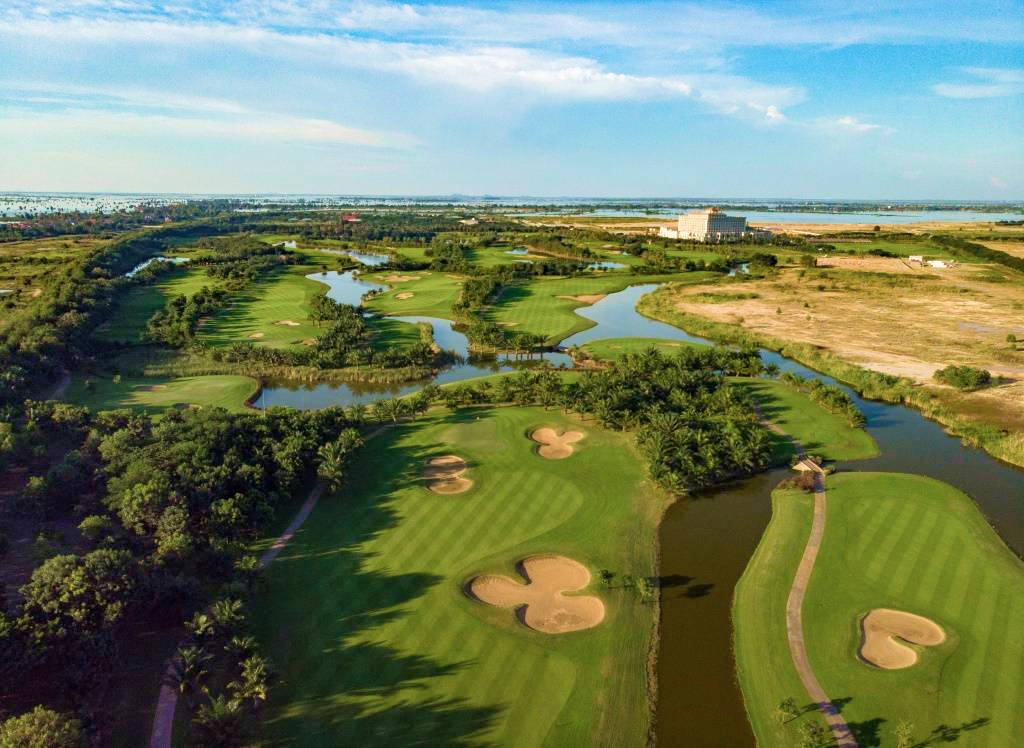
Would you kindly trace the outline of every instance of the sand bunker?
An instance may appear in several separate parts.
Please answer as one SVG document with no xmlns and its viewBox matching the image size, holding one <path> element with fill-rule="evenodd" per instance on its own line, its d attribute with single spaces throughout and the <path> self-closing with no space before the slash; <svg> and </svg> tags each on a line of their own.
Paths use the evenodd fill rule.
<svg viewBox="0 0 1024 748">
<path fill-rule="evenodd" d="M 859 654 L 862 659 L 872 665 L 886 669 L 900 669 L 912 666 L 917 662 L 918 656 L 917 652 L 903 642 L 931 647 L 945 641 L 945 634 L 942 628 L 928 618 L 905 612 L 889 609 L 874 609 L 867 614 L 862 621 L 862 641 Z"/>
<path fill-rule="evenodd" d="M 301 341 L 302 345 L 307 346 L 312 346 L 316 345 L 317 341 L 315 338 L 308 338 Z"/>
<path fill-rule="evenodd" d="M 298 327 L 301 323 L 290 320 L 283 320 L 276 323 L 278 325 L 294 327 Z"/>
<path fill-rule="evenodd" d="M 602 599 L 592 596 L 570 596 L 563 594 L 583 589 L 590 583 L 591 575 L 587 568 L 572 559 L 556 555 L 526 557 L 517 566 L 517 571 L 527 581 L 526 585 L 504 575 L 482 575 L 471 580 L 468 586 L 469 593 L 481 602 L 499 607 L 516 608 L 518 618 L 525 625 L 542 633 L 556 634 L 592 628 L 600 623 L 606 614 Z"/>
<path fill-rule="evenodd" d="M 590 295 L 560 296 L 558 298 L 568 299 L 588 304 L 593 304 L 604 299 L 607 295 L 603 294 L 592 294 Z"/>
<path fill-rule="evenodd" d="M 139 385 L 136 389 L 140 391 L 158 391 L 167 389 L 167 385 L 161 384 L 156 384 L 152 385 Z"/>
<path fill-rule="evenodd" d="M 393 275 L 385 276 L 384 281 L 388 283 L 400 283 L 418 280 L 420 276 L 404 275 Z"/>
<path fill-rule="evenodd" d="M 447 495 L 461 493 L 466 491 L 474 485 L 472 480 L 462 477 L 467 468 L 465 461 L 456 455 L 445 455 L 429 459 L 423 474 L 428 481 L 428 489 L 435 493 Z"/>
<path fill-rule="evenodd" d="M 262 332 L 256 332 L 247 336 L 248 338 L 253 339 L 259 339 L 264 337 L 266 333 Z"/>
<path fill-rule="evenodd" d="M 408 299 L 414 297 L 414 293 L 410 292 L 404 292 L 396 294 L 395 298 L 402 300 Z"/>
<path fill-rule="evenodd" d="M 530 435 L 531 439 L 541 445 L 538 449 L 538 454 L 547 459 L 564 459 L 570 456 L 574 450 L 572 444 L 583 439 L 584 433 L 577 431 L 565 431 L 559 435 L 553 428 L 545 427 L 536 430 Z"/>
</svg>

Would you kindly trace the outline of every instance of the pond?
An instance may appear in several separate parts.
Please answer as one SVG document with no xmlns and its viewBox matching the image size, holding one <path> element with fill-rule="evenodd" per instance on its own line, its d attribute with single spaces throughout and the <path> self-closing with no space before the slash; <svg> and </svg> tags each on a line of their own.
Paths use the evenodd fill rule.
<svg viewBox="0 0 1024 748">
<path fill-rule="evenodd" d="M 125 273 L 124 277 L 131 278 L 150 265 L 157 262 L 170 262 L 177 265 L 183 264 L 189 262 L 189 258 L 181 257 L 170 257 L 158 256 L 146 260 L 135 267 L 131 270 Z"/>
<path fill-rule="evenodd" d="M 363 253 L 355 250 L 338 250 L 326 248 L 318 248 L 318 251 L 330 254 L 348 256 L 366 266 L 378 266 L 388 263 L 391 259 L 389 255 Z"/>
</svg>

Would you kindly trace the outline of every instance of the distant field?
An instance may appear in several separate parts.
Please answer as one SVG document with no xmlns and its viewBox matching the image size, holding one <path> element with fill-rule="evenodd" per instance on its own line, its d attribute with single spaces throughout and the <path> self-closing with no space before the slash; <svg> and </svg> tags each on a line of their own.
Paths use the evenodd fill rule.
<svg viewBox="0 0 1024 748">
<path fill-rule="evenodd" d="M 133 343 L 142 341 L 148 320 L 172 298 L 179 295 L 191 296 L 205 286 L 214 287 L 218 282 L 206 275 L 205 268 L 191 268 L 181 266 L 164 275 L 154 284 L 133 287 L 123 294 L 110 319 L 96 330 L 96 337 L 107 340 Z"/>
<path fill-rule="evenodd" d="M 252 617 L 265 650 L 282 676 L 266 708 L 265 730 L 272 745 L 643 745 L 649 724 L 646 665 L 656 610 L 623 587 L 605 589 L 595 579 L 600 567 L 637 575 L 656 574 L 654 551 L 657 522 L 665 499 L 645 482 L 643 469 L 626 436 L 538 408 L 503 408 L 428 415 L 422 422 L 386 431 L 369 442 L 352 471 L 352 483 L 338 496 L 324 496 L 301 532 L 266 573 L 267 587 L 252 604 Z M 608 615 L 595 629 L 550 636 L 523 627 L 511 612 L 470 600 L 462 588 L 476 574 L 494 572 L 515 576 L 514 563 L 536 553 L 561 553 L 586 565 L 596 575 L 587 593 L 602 598 Z M 425 489 L 421 475 L 426 458 L 448 452 L 465 458 L 474 486 L 466 493 L 442 497 Z M 587 434 L 577 453 L 564 460 L 542 460 L 526 435 L 539 425 L 579 428 Z"/>
<path fill-rule="evenodd" d="M 804 632 L 811 665 L 827 694 L 843 703 L 842 712 L 863 745 L 895 745 L 893 730 L 902 719 L 913 724 L 914 746 L 951 742 L 935 736 L 951 736 L 958 746 L 1015 746 L 1024 727 L 1024 566 L 1000 541 L 971 500 L 951 486 L 920 476 L 880 473 L 840 473 L 828 478 L 828 514 L 824 539 L 804 604 Z M 795 725 L 784 726 L 774 719 L 773 709 L 790 696 L 801 706 L 809 702 L 792 666 L 785 631 L 785 600 L 810 527 L 811 495 L 779 490 L 773 496 L 773 519 L 736 590 L 734 609 L 737 658 L 741 685 L 760 746 L 787 748 L 795 744 Z M 903 670 L 880 670 L 858 660 L 861 617 L 875 607 L 902 610 L 930 618 L 944 629 L 947 641 L 934 647 L 919 647 L 919 662 Z"/>
<path fill-rule="evenodd" d="M 806 395 L 778 381 L 764 379 L 734 378 L 733 384 L 751 394 L 758 403 L 765 418 L 776 424 L 801 444 L 809 454 L 820 456 L 829 461 L 859 460 L 877 456 L 880 452 L 873 438 L 863 429 L 849 426 L 845 419 L 829 412 L 809 399 Z M 776 452 L 787 458 L 793 453 L 791 443 L 786 440 L 777 440 Z"/>
<path fill-rule="evenodd" d="M 152 377 L 142 378 L 124 377 L 120 383 L 114 383 L 110 378 L 85 377 L 79 374 L 73 380 L 65 396 L 65 400 L 97 410 L 109 410 L 127 408 L 144 411 L 156 415 L 177 407 L 198 406 L 219 406 L 238 412 L 244 411 L 244 401 L 258 389 L 258 383 L 249 377 L 228 375 L 216 375 L 181 377 Z"/>
<path fill-rule="evenodd" d="M 604 360 L 617 360 L 631 353 L 639 353 L 653 347 L 666 354 L 671 354 L 683 347 L 707 347 L 700 344 L 690 343 L 682 341 L 670 341 L 659 338 L 638 338 L 610 338 L 594 340 L 584 344 L 580 347 L 595 359 Z"/>
</svg>

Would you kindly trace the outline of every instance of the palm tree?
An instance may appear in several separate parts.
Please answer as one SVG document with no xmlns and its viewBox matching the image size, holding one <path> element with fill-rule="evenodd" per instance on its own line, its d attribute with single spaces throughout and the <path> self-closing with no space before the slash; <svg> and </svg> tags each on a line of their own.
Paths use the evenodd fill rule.
<svg viewBox="0 0 1024 748">
<path fill-rule="evenodd" d="M 237 699 L 221 696 L 210 696 L 210 702 L 200 707 L 193 720 L 194 728 L 200 745 L 213 746 L 220 748 L 233 748 L 244 744 L 245 733 L 244 714 L 241 708 L 241 704 Z"/>
<path fill-rule="evenodd" d="M 367 419 L 368 409 L 366 405 L 362 403 L 356 403 L 348 407 L 347 414 L 348 418 L 354 425 L 359 426 L 363 425 Z"/>
<path fill-rule="evenodd" d="M 318 460 L 317 471 L 318 475 L 326 484 L 330 492 L 337 492 L 342 486 L 344 481 L 347 458 L 347 451 L 341 442 L 338 440 L 333 442 L 329 442 L 321 446 L 317 452 Z"/>
<path fill-rule="evenodd" d="M 211 614 L 215 622 L 217 635 L 223 640 L 235 634 L 245 619 L 243 604 L 241 600 L 233 598 L 227 598 L 215 601 L 211 607 Z"/>
<path fill-rule="evenodd" d="M 254 708 L 267 699 L 268 693 L 268 682 L 270 675 L 269 665 L 266 659 L 258 655 L 252 655 L 241 662 L 241 673 L 239 679 L 229 683 L 228 687 L 239 701 L 244 702 L 250 699 Z"/>
<path fill-rule="evenodd" d="M 184 696 L 191 709 L 195 704 L 195 696 L 204 680 L 209 674 L 208 666 L 213 656 L 197 646 L 180 647 L 172 662 L 170 671 L 167 675 L 166 681 L 179 695 Z"/>
</svg>

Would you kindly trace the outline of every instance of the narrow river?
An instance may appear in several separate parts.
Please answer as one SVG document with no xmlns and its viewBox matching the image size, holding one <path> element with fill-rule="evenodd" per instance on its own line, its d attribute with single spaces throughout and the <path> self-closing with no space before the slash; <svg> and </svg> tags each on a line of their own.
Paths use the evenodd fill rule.
<svg viewBox="0 0 1024 748">
<path fill-rule="evenodd" d="M 771 490 L 789 471 L 774 470 L 681 500 L 669 509 L 661 526 L 662 634 L 658 671 L 657 729 L 659 744 L 667 746 L 752 746 L 754 742 L 735 677 L 730 610 L 733 590 L 769 521 Z M 867 428 L 881 448 L 881 457 L 842 465 L 844 470 L 878 470 L 924 474 L 951 484 L 972 496 L 1008 545 L 1018 553 L 1024 552 L 1024 472 L 994 459 L 985 452 L 967 446 L 913 409 L 863 399 L 840 383 L 770 351 L 761 350 L 762 359 L 783 369 L 841 386 L 851 396 L 867 418 Z M 564 339 L 565 347 L 609 337 L 650 337 L 708 343 L 675 327 L 643 317 L 634 309 L 639 298 L 658 286 L 644 283 L 613 294 L 576 312 L 595 322 L 595 326 Z M 396 385 L 267 385 L 258 404 L 311 408 L 368 401 L 418 390 L 425 382 Z M 511 369 L 514 361 L 469 359 L 444 371 L 432 381 L 442 383 Z M 354 304 L 372 286 L 356 280 L 350 272 L 310 276 L 331 286 L 330 296 Z M 462 355 L 469 353 L 466 337 L 451 328 L 450 320 L 401 316 L 402 321 L 432 323 L 437 343 Z M 556 365 L 567 362 L 568 356 L 555 352 L 544 357 Z"/>
</svg>

